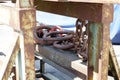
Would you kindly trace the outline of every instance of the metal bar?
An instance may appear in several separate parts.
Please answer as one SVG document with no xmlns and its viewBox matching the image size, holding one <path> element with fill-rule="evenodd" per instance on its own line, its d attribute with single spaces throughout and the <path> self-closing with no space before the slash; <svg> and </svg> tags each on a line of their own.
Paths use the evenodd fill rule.
<svg viewBox="0 0 120 80">
<path fill-rule="evenodd" d="M 40 72 L 43 73 L 44 73 L 45 63 L 43 60 L 40 60 Z"/>
<path fill-rule="evenodd" d="M 88 35 L 89 33 L 89 38 L 88 45 L 89 43 L 88 48 L 88 80 L 94 80 L 98 79 L 98 76 L 97 75 L 99 70 L 98 66 L 99 68 L 99 63 L 98 63 L 99 61 L 99 57 L 102 46 L 102 42 L 101 37 L 102 39 L 102 32 L 101 34 L 102 30 L 102 26 L 101 23 L 90 23 L 90 26 L 88 28 L 89 32 Z"/>
</svg>

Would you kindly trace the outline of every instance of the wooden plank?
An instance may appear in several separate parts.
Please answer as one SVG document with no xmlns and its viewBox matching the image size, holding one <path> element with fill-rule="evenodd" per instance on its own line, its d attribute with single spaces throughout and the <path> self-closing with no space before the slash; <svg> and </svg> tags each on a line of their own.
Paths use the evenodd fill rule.
<svg viewBox="0 0 120 80">
<path fill-rule="evenodd" d="M 43 0 L 46 1 L 51 1 L 64 2 L 80 2 L 93 3 L 120 3 L 120 0 Z"/>
<path fill-rule="evenodd" d="M 0 55 L 0 76 L 1 74 L 0 79 L 1 80 L 8 80 L 9 75 L 10 73 L 15 60 L 15 56 L 16 56 L 19 50 L 19 46 L 18 33 L 14 32 L 13 29 L 5 25 L 0 25 L 0 39 L 1 37 L 0 41 L 0 45 L 1 43 L 0 48 L 0 52 L 4 53 L 6 56 L 4 56 Z M 9 33 L 9 37 L 8 35 Z"/>
<path fill-rule="evenodd" d="M 51 46 L 39 46 L 39 53 L 43 56 L 52 61 L 64 67 L 70 68 L 71 66 L 71 62 L 76 60 L 80 60 L 79 59 L 75 53 L 70 51 L 65 51 L 58 49 L 56 49 Z"/>
<path fill-rule="evenodd" d="M 43 75 L 51 80 L 61 80 L 51 74 L 50 73 L 46 73 Z"/>
<path fill-rule="evenodd" d="M 10 26 L 14 28 L 15 29 L 20 30 L 19 19 L 19 17 L 16 17 L 20 14 L 19 13 L 18 9 L 15 8 L 15 4 L 11 3 L 0 3 L 0 18 L 1 16 L 0 20 L 0 24 L 5 24 Z"/>
<path fill-rule="evenodd" d="M 86 63 L 85 63 L 80 60 L 76 60 L 71 62 L 71 67 L 76 70 L 87 76 L 87 67 Z"/>
<path fill-rule="evenodd" d="M 84 20 L 88 20 L 97 22 L 101 22 L 102 20 L 102 4 L 84 3 L 70 2 L 67 3 L 63 2 L 51 2 L 38 0 L 34 0 L 36 1 L 34 3 L 37 9 L 37 10 L 46 11 L 44 12 L 49 12 L 57 14 L 61 14 L 62 15 L 74 17 L 79 18 Z"/>
<path fill-rule="evenodd" d="M 33 1 L 35 0 L 16 0 L 16 7 L 19 8 L 33 8 L 34 6 Z M 15 2 L 15 0 L 12 1 Z"/>
<path fill-rule="evenodd" d="M 120 56 L 117 56 L 117 53 L 114 52 L 116 52 L 111 43 L 110 45 L 110 57 L 109 62 L 112 73 L 115 79 L 116 80 L 120 80 L 120 67 L 118 63 L 119 61 L 116 59 Z M 118 48 L 118 50 L 119 50 L 119 49 Z"/>
<path fill-rule="evenodd" d="M 71 71 L 75 74 L 78 75 L 79 72 L 79 77 L 83 79 L 85 79 L 87 71 L 87 68 L 86 63 L 83 63 L 82 60 L 80 60 L 78 56 L 77 57 L 77 53 L 76 55 L 73 51 L 66 51 L 54 48 L 51 46 L 45 46 L 39 45 L 39 54 L 43 57 L 43 61 L 44 59 L 47 63 L 51 62 L 54 63 L 54 64 L 51 65 L 54 66 L 54 65 L 55 64 L 56 64 L 62 67 Z M 60 71 L 62 71 L 66 73 L 68 73 L 66 71 L 61 69 Z M 55 67 L 59 68 L 60 67 L 56 66 Z M 81 71 L 85 70 L 84 71 L 84 72 Z"/>
<path fill-rule="evenodd" d="M 76 69 L 75 70 L 70 70 L 70 69 L 68 69 L 67 67 L 64 67 L 59 64 L 56 63 L 52 61 L 51 60 L 44 56 L 39 53 L 39 52 L 36 52 L 36 55 L 35 56 L 37 55 L 38 58 L 40 57 L 41 60 L 41 57 L 42 57 L 42 59 L 46 63 L 50 65 L 56 69 L 67 75 L 67 76 L 69 76 L 70 78 L 75 79 L 76 78 L 81 80 L 82 79 L 82 80 L 85 80 L 86 79 L 86 76 L 82 74 L 81 73 L 78 72 L 77 74 L 76 71 L 78 71 L 79 68 L 77 69 L 77 67 L 75 67 Z M 45 66 L 46 69 L 48 66 Z M 73 63 L 74 64 L 75 63 L 76 66 L 76 62 Z M 68 78 L 67 80 L 69 80 Z M 72 65 L 72 63 L 71 64 Z M 78 73 L 80 73 L 78 74 Z M 38 56 L 39 56 L 39 57 Z M 78 63 L 79 64 L 79 63 Z M 80 66 L 79 66 L 80 67 Z M 74 69 L 74 68 L 73 68 Z M 77 70 L 76 69 L 77 69 Z M 50 70 L 51 71 L 51 70 Z M 81 71 L 80 71 L 81 72 Z"/>
<path fill-rule="evenodd" d="M 112 45 L 113 50 L 115 54 L 118 64 L 119 68 L 120 66 L 120 45 Z"/>
<path fill-rule="evenodd" d="M 0 2 L 7 2 L 12 0 L 0 0 Z"/>
</svg>

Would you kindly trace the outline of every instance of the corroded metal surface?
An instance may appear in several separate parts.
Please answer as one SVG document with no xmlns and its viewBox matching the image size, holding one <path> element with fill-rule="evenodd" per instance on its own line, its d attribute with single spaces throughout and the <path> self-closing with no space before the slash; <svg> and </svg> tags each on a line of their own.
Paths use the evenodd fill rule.
<svg viewBox="0 0 120 80">
<path fill-rule="evenodd" d="M 59 49 L 68 50 L 74 47 L 74 44 L 72 40 L 70 39 L 66 40 L 60 41 L 55 41 L 53 44 L 54 47 Z"/>
<path fill-rule="evenodd" d="M 33 29 L 33 33 L 35 40 L 36 43 L 39 44 L 46 45 L 50 45 L 54 43 L 56 41 L 62 41 L 70 39 L 72 39 L 74 35 L 74 32 L 70 31 L 63 31 L 63 29 L 59 26 L 54 26 L 44 25 L 40 25 L 42 26 L 37 26 Z M 56 44 L 55 46 L 57 47 Z M 64 44 L 64 46 L 63 49 L 65 46 Z"/>
<path fill-rule="evenodd" d="M 51 29 L 51 27 L 47 26 L 36 26 L 38 27 L 34 27 L 33 32 L 34 38 L 36 43 L 39 44 L 49 45 L 53 43 L 53 41 L 47 41 L 43 40 L 43 36 L 45 33 L 50 31 Z"/>
<path fill-rule="evenodd" d="M 73 37 L 74 32 L 70 31 L 53 31 L 55 32 L 50 32 L 45 34 L 43 37 L 44 40 L 49 41 L 58 41 L 70 39 Z M 55 34 L 67 34 L 64 36 L 59 36 L 53 37 L 49 37 L 47 36 L 54 35 Z"/>
<path fill-rule="evenodd" d="M 35 9 L 33 8 L 28 9 L 20 10 L 20 25 L 24 38 L 24 46 L 25 60 L 25 67 L 26 79 L 29 80 L 34 80 L 35 79 L 35 75 L 34 62 L 34 47 L 33 32 L 33 27 L 34 27 L 36 22 L 35 15 Z"/>
</svg>

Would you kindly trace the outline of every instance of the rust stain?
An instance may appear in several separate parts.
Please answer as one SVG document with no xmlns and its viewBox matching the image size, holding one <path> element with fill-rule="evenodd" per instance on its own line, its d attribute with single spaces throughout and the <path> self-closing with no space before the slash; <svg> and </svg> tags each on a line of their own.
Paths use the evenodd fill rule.
<svg viewBox="0 0 120 80">
<path fill-rule="evenodd" d="M 105 16 L 105 17 L 109 17 L 111 14 L 109 9 L 106 9 Z"/>
<path fill-rule="evenodd" d="M 20 12 L 21 20 L 21 28 L 23 32 L 24 38 L 24 48 L 25 52 L 24 50 L 25 54 L 25 68 L 26 72 L 25 70 L 26 74 L 26 79 L 29 80 L 34 80 L 35 79 L 35 75 L 34 62 L 34 47 L 33 32 L 33 28 L 35 25 L 35 21 L 36 23 L 35 18 L 35 10 L 33 9 L 27 9 L 29 10 L 24 10 Z"/>
<path fill-rule="evenodd" d="M 22 21 L 22 25 L 25 26 L 27 26 L 23 28 L 27 30 L 33 27 L 33 23 L 36 21 L 32 18 L 35 16 L 35 13 L 31 11 L 27 11 L 27 12 L 24 13 L 23 11 L 22 18 L 23 16 Z"/>
</svg>

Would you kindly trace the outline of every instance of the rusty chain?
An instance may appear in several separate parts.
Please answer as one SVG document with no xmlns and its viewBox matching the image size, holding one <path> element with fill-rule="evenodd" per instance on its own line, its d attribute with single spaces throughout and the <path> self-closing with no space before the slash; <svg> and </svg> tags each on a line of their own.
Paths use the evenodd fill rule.
<svg viewBox="0 0 120 80">
<path fill-rule="evenodd" d="M 88 21 L 86 20 L 87 21 L 83 21 L 79 19 L 77 19 L 76 24 L 76 34 L 74 43 L 75 45 L 75 49 L 78 56 L 84 60 L 82 61 L 87 61 L 87 57 L 88 59 L 87 55 L 88 41 L 88 28 L 87 30 L 88 26 Z"/>
<path fill-rule="evenodd" d="M 41 44 L 45 44 L 43 45 L 50 44 L 51 44 L 55 41 L 59 41 L 71 39 L 73 36 L 73 32 L 71 31 L 63 31 L 61 27 L 59 26 L 55 26 L 49 27 L 51 26 L 41 25 L 43 26 L 38 26 L 33 29 L 33 33 L 36 43 Z"/>
<path fill-rule="evenodd" d="M 34 27 L 33 32 L 34 39 L 37 44 L 41 44 L 48 45 L 54 43 L 51 41 L 44 41 L 43 39 L 43 35 L 50 31 L 51 28 L 48 26 L 36 26 L 38 27 Z"/>
<path fill-rule="evenodd" d="M 43 25 L 41 28 L 40 26 L 34 29 L 34 32 L 33 32 L 36 42 L 42 44 L 49 44 L 53 43 L 53 46 L 60 49 L 70 49 L 74 50 L 75 54 L 76 52 L 79 58 L 80 57 L 82 59 L 84 60 L 82 61 L 87 61 L 88 57 L 87 56 L 88 51 L 87 53 L 88 45 L 88 22 L 87 20 L 83 21 L 84 20 L 77 19 L 76 24 L 76 32 L 68 31 L 61 30 L 63 29 L 59 26 L 56 26 L 50 27 Z"/>
</svg>

